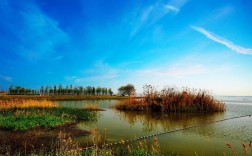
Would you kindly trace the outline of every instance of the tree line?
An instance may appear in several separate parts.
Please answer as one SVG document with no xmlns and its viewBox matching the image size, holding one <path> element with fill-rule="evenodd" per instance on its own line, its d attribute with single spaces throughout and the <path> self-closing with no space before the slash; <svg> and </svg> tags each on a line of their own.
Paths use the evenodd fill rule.
<svg viewBox="0 0 252 156">
<path fill-rule="evenodd" d="M 33 95 L 37 94 L 46 95 L 113 95 L 111 88 L 102 87 L 84 86 L 78 86 L 68 85 L 64 86 L 60 84 L 61 85 L 56 85 L 50 86 L 52 85 L 41 86 L 40 89 L 31 89 L 19 86 L 16 86 L 12 85 L 9 87 L 9 91 L 8 93 L 12 95 Z"/>
</svg>

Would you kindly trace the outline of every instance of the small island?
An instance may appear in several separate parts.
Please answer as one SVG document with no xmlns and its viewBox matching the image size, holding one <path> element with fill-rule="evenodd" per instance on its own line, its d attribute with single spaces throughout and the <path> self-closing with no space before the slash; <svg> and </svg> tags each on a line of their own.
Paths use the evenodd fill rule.
<svg viewBox="0 0 252 156">
<path fill-rule="evenodd" d="M 129 97 L 126 101 L 121 101 L 112 107 L 118 110 L 131 111 L 142 111 L 165 112 L 173 112 L 177 113 L 188 112 L 221 112 L 225 111 L 225 104 L 222 102 L 214 98 L 214 97 L 209 91 L 192 89 L 187 88 L 180 90 L 175 87 L 164 87 L 161 91 L 157 91 L 154 86 L 149 85 L 145 85 L 143 92 L 143 97 L 131 97 L 130 95 L 135 92 L 133 88 L 129 93 Z"/>
</svg>

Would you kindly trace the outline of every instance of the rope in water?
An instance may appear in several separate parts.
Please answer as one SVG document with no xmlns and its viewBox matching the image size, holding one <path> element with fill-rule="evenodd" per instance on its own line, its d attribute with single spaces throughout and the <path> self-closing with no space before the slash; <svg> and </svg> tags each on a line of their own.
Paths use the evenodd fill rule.
<svg viewBox="0 0 252 156">
<path fill-rule="evenodd" d="M 166 134 L 180 131 L 189 129 L 202 126 L 215 123 L 221 122 L 234 119 L 242 118 L 247 117 L 251 117 L 252 114 L 248 114 L 250 115 L 246 115 L 234 117 L 228 118 L 210 122 L 200 123 L 202 124 L 197 124 L 183 128 L 179 128 L 172 130 L 166 131 L 159 133 L 157 133 L 149 135 L 136 138 L 123 141 L 111 143 L 101 145 L 101 146 L 94 145 L 84 148 L 84 150 L 93 149 L 99 147 L 97 148 L 102 148 L 113 147 L 111 146 L 126 144 L 131 142 L 138 141 L 144 139 L 146 139 L 152 137 Z"/>
</svg>

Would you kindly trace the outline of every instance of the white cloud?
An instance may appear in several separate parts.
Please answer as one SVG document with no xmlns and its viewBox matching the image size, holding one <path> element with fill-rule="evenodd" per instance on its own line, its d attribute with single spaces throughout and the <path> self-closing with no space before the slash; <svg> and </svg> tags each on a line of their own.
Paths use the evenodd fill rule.
<svg viewBox="0 0 252 156">
<path fill-rule="evenodd" d="M 7 82 L 12 82 L 12 77 L 7 76 L 3 75 L 0 75 L 0 79 L 1 79 Z"/>
<path fill-rule="evenodd" d="M 55 60 L 60 60 L 64 58 L 64 56 L 58 56 L 53 59 Z"/>
<path fill-rule="evenodd" d="M 152 26 L 159 21 L 167 14 L 172 12 L 176 14 L 179 12 L 181 7 L 189 1 L 187 0 L 172 0 L 170 3 L 166 4 L 165 5 L 159 2 L 157 2 L 145 8 L 138 13 L 137 14 L 136 19 L 130 20 L 133 21 L 134 26 L 130 34 L 130 37 L 134 37 L 141 29 Z"/>
<path fill-rule="evenodd" d="M 49 17 L 40 10 L 35 4 L 31 3 L 27 3 L 22 6 L 23 8 L 20 12 L 21 16 L 20 20 L 22 20 L 22 25 L 20 25 L 22 31 L 19 31 L 17 35 L 20 41 L 18 48 L 20 52 L 19 54 L 24 58 L 30 61 L 34 61 L 42 59 L 48 59 L 54 57 L 59 60 L 59 57 L 57 57 L 57 48 L 64 45 L 68 40 L 68 35 L 64 32 L 58 27 L 58 22 L 55 20 Z"/>
<path fill-rule="evenodd" d="M 183 6 L 189 1 L 187 0 L 173 0 L 171 1 L 167 4 L 163 6 L 167 9 L 168 12 L 172 11 L 176 13 L 178 13 Z"/>
<path fill-rule="evenodd" d="M 154 85 L 160 89 L 165 86 L 172 86 L 174 85 L 180 88 L 186 86 L 192 88 L 199 88 L 217 91 L 224 86 L 225 86 L 233 82 L 231 81 L 226 85 L 226 77 L 225 75 L 229 73 L 231 67 L 224 65 L 216 66 L 208 65 L 197 63 L 186 63 L 183 61 L 172 65 L 168 64 L 157 67 L 147 67 L 139 69 L 131 69 L 123 67 L 114 67 L 108 64 L 102 62 L 98 62 L 91 67 L 93 68 L 88 69 L 81 73 L 74 76 L 65 77 L 65 79 L 75 84 L 83 85 L 102 86 L 107 86 L 112 88 L 116 92 L 118 87 L 125 84 L 130 83 L 134 84 L 136 88 L 138 93 L 141 93 L 143 85 L 148 84 Z"/>
<path fill-rule="evenodd" d="M 77 84 L 81 84 L 85 83 L 89 85 L 97 85 L 95 86 L 102 84 L 111 84 L 118 78 L 118 74 L 120 71 L 116 68 L 114 68 L 107 64 L 102 61 L 96 61 L 98 62 L 94 63 L 92 67 L 84 70 L 82 71 L 78 74 L 74 76 L 67 76 L 66 75 L 65 80 L 74 82 Z"/>
<path fill-rule="evenodd" d="M 165 5 L 165 8 L 169 11 L 173 11 L 177 13 L 181 10 L 180 9 L 174 6 L 170 5 Z"/>
<path fill-rule="evenodd" d="M 154 6 L 151 5 L 151 6 L 147 8 L 144 10 L 143 11 L 143 12 L 140 19 L 141 22 L 145 22 L 147 19 L 148 21 L 148 19 L 150 15 L 153 10 Z"/>
<path fill-rule="evenodd" d="M 191 26 L 191 28 L 204 35 L 208 38 L 216 42 L 226 46 L 228 48 L 238 53 L 243 54 L 248 54 L 252 55 L 252 49 L 242 47 L 231 42 L 216 35 L 208 31 L 203 28 L 194 26 Z"/>
<path fill-rule="evenodd" d="M 135 74 L 141 77 L 161 77 L 165 78 L 169 77 L 178 78 L 184 78 L 190 76 L 202 74 L 209 74 L 211 73 L 218 72 L 223 69 L 221 68 L 220 68 L 217 70 L 213 68 L 207 68 L 200 64 L 196 64 L 186 65 L 184 63 L 184 65 L 164 66 L 166 67 L 158 68 L 153 68 L 138 70 L 135 71 Z"/>
<path fill-rule="evenodd" d="M 104 75 L 88 76 L 75 78 L 74 82 L 79 83 L 88 82 L 92 82 L 105 81 L 113 79 L 117 77 L 117 76 L 116 74 L 112 74 L 108 72 L 108 73 Z"/>
</svg>

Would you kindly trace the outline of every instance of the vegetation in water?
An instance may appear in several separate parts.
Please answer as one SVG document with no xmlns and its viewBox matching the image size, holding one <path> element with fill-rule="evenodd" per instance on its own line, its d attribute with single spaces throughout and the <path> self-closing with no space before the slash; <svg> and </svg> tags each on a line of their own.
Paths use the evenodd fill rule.
<svg viewBox="0 0 252 156">
<path fill-rule="evenodd" d="M 100 106 L 96 104 L 88 104 L 83 107 L 85 110 L 102 110 Z"/>
<path fill-rule="evenodd" d="M 252 141 L 249 141 L 249 143 L 244 143 L 246 142 L 241 141 L 242 153 L 243 156 L 247 156 L 252 155 Z M 230 149 L 229 153 L 225 153 L 224 151 L 223 155 L 225 156 L 229 155 L 234 156 L 238 156 L 239 154 L 238 155 L 238 150 L 232 146 L 232 144 L 227 143 L 226 145 L 228 146 L 226 147 Z"/>
<path fill-rule="evenodd" d="M 48 145 L 41 146 L 40 148 L 29 148 L 35 146 L 31 145 L 25 145 L 23 149 L 16 149 L 14 150 L 10 147 L 0 148 L 0 153 L 7 156 L 12 155 L 68 155 L 97 156 L 117 156 L 121 155 L 142 156 L 157 156 L 161 155 L 160 146 L 156 137 L 154 137 L 151 143 L 144 140 L 136 142 L 131 143 L 127 143 L 123 140 L 121 140 L 122 144 L 121 145 L 117 145 L 101 148 L 101 145 L 107 143 L 103 140 L 98 140 L 102 138 L 97 131 L 93 130 L 90 136 L 92 143 L 93 144 L 97 145 L 92 148 L 86 148 L 77 142 L 73 140 L 71 136 L 67 133 L 59 132 L 54 140 L 52 140 L 52 144 Z"/>
<path fill-rule="evenodd" d="M 175 112 L 221 112 L 225 111 L 225 104 L 215 99 L 210 92 L 203 90 L 194 90 L 186 88 L 181 91 L 173 87 L 167 87 L 161 90 L 162 91 L 157 91 L 154 86 L 149 85 L 144 86 L 143 98 L 129 98 L 125 101 L 121 101 L 113 107 L 116 109 L 121 110 L 147 111 L 152 111 Z"/>
<path fill-rule="evenodd" d="M 92 120 L 97 120 L 97 113 L 93 111 L 82 109 L 67 108 L 57 107 L 57 104 L 50 101 L 46 101 L 44 100 L 40 101 L 30 100 L 12 100 L 8 101 L 0 100 L 0 128 L 7 130 L 26 130 L 35 128 L 39 127 L 46 128 L 51 128 L 65 124 L 75 123 L 79 121 Z"/>
<path fill-rule="evenodd" d="M 160 145 L 159 145 L 157 137 L 154 137 L 152 142 L 150 143 L 145 140 L 140 141 L 133 143 L 125 143 L 124 140 L 121 140 L 122 144 L 120 145 L 103 148 L 99 148 L 97 147 L 83 150 L 83 155 L 86 156 L 91 156 L 95 155 L 104 156 L 119 156 L 123 155 L 138 156 L 161 156 L 162 154 L 160 150 Z"/>
</svg>

